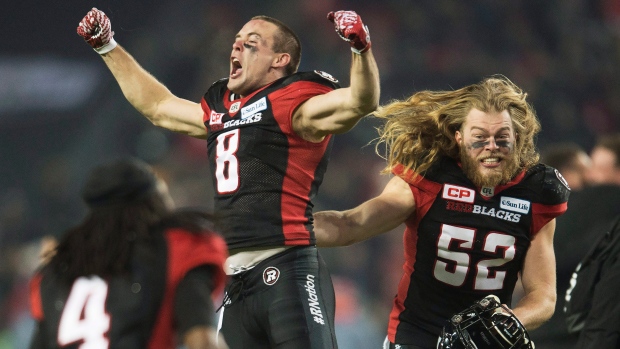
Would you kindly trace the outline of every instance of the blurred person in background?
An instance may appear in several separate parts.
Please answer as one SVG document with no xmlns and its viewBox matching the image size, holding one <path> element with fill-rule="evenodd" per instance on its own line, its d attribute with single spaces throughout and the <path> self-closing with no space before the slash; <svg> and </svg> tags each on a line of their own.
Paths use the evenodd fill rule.
<svg viewBox="0 0 620 349">
<path fill-rule="evenodd" d="M 35 327 L 35 322 L 30 314 L 29 301 L 29 282 L 33 274 L 44 260 L 42 258 L 44 253 L 54 248 L 55 238 L 48 236 L 44 237 L 21 242 L 3 249 L 0 253 L 3 259 L 0 263 L 11 273 L 12 278 L 7 296 L 0 301 L 0 328 L 5 328 L 9 331 L 0 331 L 0 348 L 27 349 Z"/>
<path fill-rule="evenodd" d="M 202 213 L 187 211 L 175 211 L 166 185 L 147 164 L 137 159 L 127 158 L 100 165 L 92 170 L 82 191 L 82 198 L 88 207 L 88 213 L 80 224 L 67 230 L 64 235 L 45 257 L 46 262 L 32 279 L 30 289 L 31 312 L 38 325 L 31 341 L 31 348 L 66 348 L 89 347 L 122 348 L 177 348 L 177 340 L 189 349 L 228 348 L 222 338 L 218 342 L 213 297 L 223 291 L 226 276 L 222 265 L 228 255 L 224 238 L 207 228 L 209 217 Z"/>
<path fill-rule="evenodd" d="M 541 162 L 558 170 L 562 175 L 568 184 L 572 191 L 577 191 L 583 189 L 587 184 L 587 176 L 592 162 L 588 154 L 582 147 L 575 143 L 571 142 L 550 144 L 541 154 Z"/>
<path fill-rule="evenodd" d="M 592 160 L 592 165 L 588 174 L 589 183 L 594 184 L 605 184 L 620 185 L 620 133 L 616 133 L 602 136 L 598 139 L 594 147 L 591 151 L 590 156 Z"/>
<path fill-rule="evenodd" d="M 608 228 L 608 223 L 620 213 L 620 168 L 617 160 L 620 155 L 620 134 L 613 134 L 600 137 L 590 153 L 591 165 L 586 174 L 587 185 L 582 189 L 571 194 L 571 199 L 566 213 L 557 219 L 557 234 L 554 242 L 555 246 L 557 266 L 557 294 L 563 295 L 569 287 L 572 274 L 579 263 L 603 231 Z M 571 347 L 576 339 L 569 335 L 566 326 L 566 318 L 562 308 L 563 303 L 558 302 L 552 318 L 538 330 L 531 334 L 532 339 L 539 345 L 545 348 L 556 349 Z"/>
<path fill-rule="evenodd" d="M 301 57 L 301 44 L 296 34 L 281 21 L 267 16 L 256 16 L 244 25 L 234 38 L 229 59 L 230 75 L 213 83 L 199 104 L 177 97 L 138 64 L 113 38 L 110 20 L 103 12 L 93 8 L 80 22 L 77 31 L 101 56 L 129 102 L 155 125 L 199 138 L 206 138 L 215 196 L 216 229 L 224 235 L 231 254 L 226 264 L 228 274 L 233 275 L 221 315 L 223 334 L 231 348 L 337 348 L 334 326 L 334 292 L 328 269 L 316 249 L 312 223 L 313 200 L 325 173 L 334 134 L 343 133 L 354 127 L 361 118 L 375 110 L 379 101 L 379 77 L 368 30 L 354 11 L 329 12 L 328 19 L 333 22 L 337 33 L 351 45 L 350 87 L 341 88 L 332 76 L 321 71 L 297 72 Z"/>
<path fill-rule="evenodd" d="M 388 164 L 384 172 L 395 174 L 380 195 L 346 211 L 322 211 L 315 214 L 315 230 L 318 246 L 345 246 L 389 231 L 402 223 L 407 226 L 404 234 L 405 272 L 398 287 L 388 325 L 388 333 L 383 348 L 435 348 L 443 328 L 451 317 L 484 297 L 492 294 L 498 296 L 502 303 L 510 305 L 517 278 L 521 276 L 524 295 L 511 310 L 528 330 L 535 329 L 551 317 L 556 300 L 554 245 L 555 217 L 565 213 L 570 190 L 557 170 L 538 162 L 539 158 L 533 139 L 540 130 L 540 124 L 523 91 L 505 77 L 497 76 L 454 91 L 421 91 L 406 100 L 395 101 L 379 109 L 375 114 L 386 121 L 381 129 L 380 141 L 386 144 Z"/>
<path fill-rule="evenodd" d="M 340 349 L 353 349 L 376 348 L 372 343 L 379 343 L 383 337 L 383 331 L 379 331 L 379 327 L 368 306 L 368 301 L 364 296 L 358 284 L 352 279 L 345 276 L 336 276 L 332 275 L 336 297 L 336 315 L 335 319 L 336 327 L 336 333 L 338 337 Z"/>
<path fill-rule="evenodd" d="M 565 292 L 564 306 L 562 310 L 566 320 L 565 324 L 574 341 L 575 345 L 570 347 L 577 349 L 615 349 L 620 348 L 620 301 L 618 301 L 618 291 L 620 284 L 620 213 L 609 222 L 607 227 L 593 236 L 593 241 L 588 252 L 583 258 L 572 275 L 570 286 Z"/>
</svg>

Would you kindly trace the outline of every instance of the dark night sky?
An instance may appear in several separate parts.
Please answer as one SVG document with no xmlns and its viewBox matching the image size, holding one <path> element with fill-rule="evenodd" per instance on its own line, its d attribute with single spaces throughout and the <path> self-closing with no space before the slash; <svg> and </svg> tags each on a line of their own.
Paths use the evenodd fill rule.
<svg viewBox="0 0 620 349">
<path fill-rule="evenodd" d="M 51 1 L 35 0 L 5 2 L 2 7 L 0 18 L 0 55 L 34 55 L 39 53 L 58 54 L 69 57 L 84 56 L 85 45 L 77 39 L 76 28 L 79 22 L 89 9 L 94 6 L 106 12 L 115 22 L 115 26 L 122 30 L 135 30 L 141 26 L 155 10 L 154 4 L 162 1 L 129 0 L 95 1 L 71 0 Z"/>
</svg>

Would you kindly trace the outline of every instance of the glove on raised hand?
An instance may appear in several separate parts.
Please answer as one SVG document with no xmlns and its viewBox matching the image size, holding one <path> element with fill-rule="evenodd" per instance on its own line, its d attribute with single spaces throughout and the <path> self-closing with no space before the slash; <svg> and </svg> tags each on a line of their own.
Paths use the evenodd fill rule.
<svg viewBox="0 0 620 349">
<path fill-rule="evenodd" d="M 78 35 L 82 36 L 87 43 L 92 46 L 94 50 L 100 54 L 106 53 L 114 49 L 117 45 L 116 41 L 113 38 L 114 33 L 111 29 L 111 22 L 104 12 L 99 10 L 96 8 L 92 8 L 79 23 L 77 30 Z"/>
<path fill-rule="evenodd" d="M 338 11 L 334 12 L 328 12 L 327 19 L 333 22 L 335 26 L 335 29 L 339 36 L 350 43 L 352 51 L 358 54 L 364 53 L 370 49 L 371 43 L 368 28 L 363 24 L 359 15 L 353 11 Z"/>
</svg>

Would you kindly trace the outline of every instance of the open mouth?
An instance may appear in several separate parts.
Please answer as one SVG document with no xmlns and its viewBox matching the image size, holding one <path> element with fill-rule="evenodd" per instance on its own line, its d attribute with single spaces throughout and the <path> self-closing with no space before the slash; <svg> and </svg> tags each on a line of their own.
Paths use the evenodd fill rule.
<svg viewBox="0 0 620 349">
<path fill-rule="evenodd" d="M 481 159 L 480 162 L 484 167 L 490 167 L 490 168 L 499 166 L 501 162 L 503 159 L 499 157 L 488 157 Z"/>
<path fill-rule="evenodd" d="M 230 78 L 235 78 L 239 76 L 242 72 L 242 66 L 240 62 L 237 58 L 232 58 L 231 63 L 231 69 Z"/>
</svg>

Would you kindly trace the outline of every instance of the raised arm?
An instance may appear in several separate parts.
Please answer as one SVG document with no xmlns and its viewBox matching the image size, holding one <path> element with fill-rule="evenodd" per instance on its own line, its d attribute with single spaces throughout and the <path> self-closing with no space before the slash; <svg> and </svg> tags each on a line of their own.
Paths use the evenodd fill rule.
<svg viewBox="0 0 620 349">
<path fill-rule="evenodd" d="M 409 185 L 399 177 L 393 177 L 380 195 L 363 203 L 355 208 L 345 211 L 322 211 L 314 214 L 314 230 L 318 247 L 330 247 L 350 245 L 389 231 L 397 227 L 407 219 L 415 211 L 415 201 Z"/>
<path fill-rule="evenodd" d="M 180 98 L 172 94 L 165 86 L 139 65 L 135 59 L 125 50 L 116 43 L 113 38 L 114 33 L 111 29 L 111 23 L 108 17 L 100 10 L 93 8 L 82 20 L 77 28 L 78 34 L 99 53 L 115 78 L 128 101 L 142 114 L 155 125 L 177 132 L 200 138 L 206 137 L 206 129 L 203 123 L 203 112 L 200 104 Z"/>
<path fill-rule="evenodd" d="M 555 308 L 556 294 L 555 259 L 553 245 L 553 239 L 556 223 L 554 218 L 542 228 L 536 235 L 532 241 L 526 255 L 521 277 L 524 290 L 524 296 L 513 309 L 514 313 L 528 330 L 534 329 L 540 326 L 552 316 Z"/>
<path fill-rule="evenodd" d="M 336 31 L 344 40 L 350 43 L 352 51 L 352 59 L 350 75 L 350 87 L 335 90 L 326 94 L 316 96 L 303 103 L 295 112 L 293 116 L 293 126 L 296 132 L 305 138 L 320 139 L 329 134 L 345 133 L 353 128 L 360 119 L 374 111 L 378 106 L 380 94 L 380 84 L 378 68 L 371 49 L 371 44 L 368 29 L 362 22 L 360 17 L 353 11 L 329 12 L 328 19 L 334 23 Z"/>
</svg>

